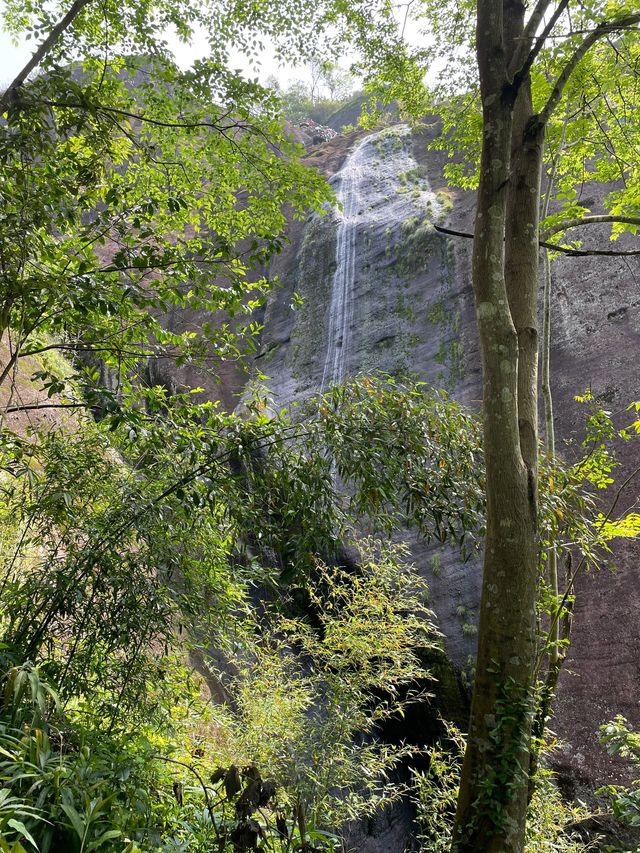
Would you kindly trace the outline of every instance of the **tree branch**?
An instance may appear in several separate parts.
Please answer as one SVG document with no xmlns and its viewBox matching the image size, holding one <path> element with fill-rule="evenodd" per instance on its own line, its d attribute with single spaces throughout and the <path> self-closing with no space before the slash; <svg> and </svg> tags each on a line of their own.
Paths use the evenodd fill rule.
<svg viewBox="0 0 640 853">
<path fill-rule="evenodd" d="M 525 26 L 522 37 L 523 45 L 520 52 L 521 59 L 527 44 L 532 42 L 534 38 L 539 26 L 543 19 L 551 3 L 551 0 L 538 0 L 534 9 L 530 17 Z M 516 57 L 513 58 L 515 62 Z"/>
<path fill-rule="evenodd" d="M 6 408 L 3 413 L 7 414 L 44 409 L 55 409 L 70 408 L 74 409 L 83 408 L 90 408 L 88 404 L 84 403 L 44 403 L 40 404 L 33 404 L 13 406 Z"/>
<path fill-rule="evenodd" d="M 549 5 L 549 0 L 539 0 L 538 4 L 527 24 L 524 31 L 520 47 L 513 59 L 510 69 L 514 82 L 518 87 L 530 69 L 537 56 L 543 47 L 550 33 L 562 14 L 568 6 L 570 0 L 562 0 L 545 26 L 543 31 L 537 39 L 526 58 L 523 55 L 533 41 L 538 27 L 542 20 Z"/>
<path fill-rule="evenodd" d="M 22 85 L 30 73 L 40 64 L 51 48 L 59 38 L 70 26 L 78 15 L 91 0 L 75 0 L 66 15 L 56 24 L 47 37 L 24 67 L 13 80 L 0 98 L 0 114 L 6 110 L 14 94 Z"/>
<path fill-rule="evenodd" d="M 624 491 L 628 486 L 640 473 L 640 466 L 637 466 L 620 486 L 617 491 L 614 499 L 608 511 L 601 519 L 596 532 L 596 536 L 600 535 L 605 525 L 611 518 Z M 566 606 L 568 598 L 574 585 L 576 578 L 583 567 L 587 562 L 587 558 L 584 552 L 577 566 L 566 583 L 566 588 L 561 601 L 555 612 L 550 629 L 552 629 L 554 621 L 557 622 L 560 615 Z M 549 641 L 550 633 L 547 637 L 547 645 Z"/>
<path fill-rule="evenodd" d="M 0 373 L 0 385 L 2 384 L 11 371 L 17 360 L 19 356 L 20 350 L 19 345 L 12 353 L 7 363 L 4 367 Z"/>
<path fill-rule="evenodd" d="M 556 244 L 544 241 L 540 241 L 539 245 L 544 248 L 563 253 L 575 257 L 599 256 L 608 257 L 640 256 L 640 249 L 634 250 L 603 250 L 573 249 Z"/>
<path fill-rule="evenodd" d="M 640 249 L 636 250 L 598 250 L 576 249 L 562 246 L 558 244 L 540 240 L 539 244 L 541 247 L 560 252 L 574 257 L 597 256 L 613 257 L 628 256 L 635 256 L 640 255 Z M 442 226 L 434 225 L 436 231 L 447 235 L 460 237 L 468 239 L 474 239 L 474 234 L 470 232 L 464 232 L 451 229 Z"/>
<path fill-rule="evenodd" d="M 434 224 L 434 228 L 437 232 L 451 236 L 455 236 L 470 239 L 474 239 L 475 235 L 471 232 L 465 232 L 452 229 Z"/>
<path fill-rule="evenodd" d="M 570 218 L 561 221 L 552 227 L 541 231 L 540 237 L 542 241 L 546 241 L 551 237 L 560 232 L 584 225 L 604 223 L 622 223 L 636 225 L 640 226 L 640 217 L 616 215 L 605 214 L 601 215 L 586 215 L 582 217 Z"/>
<path fill-rule="evenodd" d="M 544 107 L 537 118 L 542 125 L 546 125 L 561 99 L 565 87 L 575 69 L 591 47 L 601 38 L 609 33 L 629 28 L 640 22 L 640 13 L 634 13 L 623 17 L 615 21 L 602 21 L 592 32 L 587 35 L 567 62 L 557 79 L 550 95 Z"/>
<path fill-rule="evenodd" d="M 176 129 L 197 129 L 201 128 L 217 130 L 222 133 L 232 130 L 240 130 L 253 129 L 253 126 L 245 122 L 237 121 L 230 121 L 225 124 L 202 120 L 194 121 L 166 121 L 148 116 L 143 113 L 136 113 L 122 109 L 97 103 L 90 104 L 73 101 L 62 101 L 43 99 L 38 99 L 37 103 L 50 107 L 88 111 L 89 109 L 109 115 L 119 115 L 137 121 L 160 127 Z"/>
</svg>

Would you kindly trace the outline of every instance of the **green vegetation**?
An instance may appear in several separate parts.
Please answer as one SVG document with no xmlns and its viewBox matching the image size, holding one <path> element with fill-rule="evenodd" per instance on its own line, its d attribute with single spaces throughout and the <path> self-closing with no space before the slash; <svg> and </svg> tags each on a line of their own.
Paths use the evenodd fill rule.
<svg viewBox="0 0 640 853">
<path fill-rule="evenodd" d="M 464 751 L 466 745 L 464 736 L 452 725 L 447 725 L 446 735 L 430 752 L 429 770 L 416 773 L 417 816 L 421 831 L 421 850 L 425 853 L 447 853 L 451 848 L 454 818 Z M 551 773 L 543 769 L 539 773 L 529 807 L 527 836 L 524 853 L 542 853 L 547 850 L 562 851 L 566 853 L 578 853 L 585 850 L 581 837 L 570 829 L 566 832 L 562 829 L 589 817 L 589 811 L 583 806 L 571 807 L 564 803 Z"/>
<path fill-rule="evenodd" d="M 324 126 L 335 113 L 357 100 L 357 96 L 354 92 L 354 79 L 349 72 L 342 69 L 335 63 L 326 60 L 322 62 L 314 60 L 307 65 L 308 80 L 295 80 L 283 88 L 275 76 L 268 78 L 268 85 L 276 94 L 279 99 L 284 117 L 289 121 L 298 124 L 308 119 Z M 346 125 L 340 131 L 344 134 L 354 131 L 354 127 Z"/>
<path fill-rule="evenodd" d="M 432 223 L 420 216 L 416 215 L 405 220 L 401 227 L 401 241 L 398 246 L 398 268 L 403 275 L 414 274 L 426 268 L 428 262 L 439 250 L 439 244 L 443 238 L 435 230 Z"/>
<path fill-rule="evenodd" d="M 446 316 L 445 305 L 445 301 L 443 297 L 439 297 L 431 306 L 427 314 L 428 321 L 434 325 L 441 325 L 444 323 Z"/>
<path fill-rule="evenodd" d="M 436 197 L 441 209 L 443 218 L 446 218 L 451 212 L 453 208 L 452 190 L 439 189 L 436 194 Z"/>
<path fill-rule="evenodd" d="M 441 573 L 442 569 L 441 560 L 440 554 L 436 553 L 430 558 L 430 567 L 432 572 L 434 576 L 439 577 Z"/>
<path fill-rule="evenodd" d="M 376 148 L 382 160 L 389 152 L 396 151 L 400 151 L 409 144 L 409 138 L 404 130 L 400 127 L 393 125 L 384 129 L 377 137 L 375 143 Z"/>
<path fill-rule="evenodd" d="M 565 805 L 541 767 L 546 724 L 568 643 L 578 573 L 601 565 L 613 539 L 639 535 L 640 516 L 599 512 L 595 496 L 615 485 L 613 443 L 640 434 L 640 420 L 621 431 L 589 392 L 578 399 L 587 409 L 585 441 L 570 464 L 555 456 L 550 393 L 546 394 L 549 453 L 539 451 L 537 380 L 538 241 L 587 224 L 609 222 L 613 239 L 638 227 L 638 10 L 627 0 L 539 3 L 532 9 L 495 0 L 409 3 L 401 26 L 388 3 L 172 2 L 8 2 L 2 23 L 8 34 L 33 36 L 40 47 L 2 95 L 0 152 L 0 392 L 0 849 L 12 851 L 279 851 L 338 850 L 347 822 L 369 816 L 408 791 L 392 774 L 413 762 L 415 747 L 385 743 L 382 730 L 428 696 L 436 669 L 453 693 L 425 586 L 394 538 L 408 527 L 466 559 L 485 547 L 477 665 L 465 668 L 475 692 L 466 746 L 453 728 L 415 780 L 426 849 L 471 853 L 578 849 L 565 827 L 583 816 Z M 286 244 L 288 221 L 316 214 L 303 242 L 298 283 L 321 294 L 331 262 L 319 259 L 313 231 L 333 197 L 326 180 L 302 163 L 283 121 L 341 105 L 350 85 L 332 60 L 346 44 L 360 50 L 353 70 L 366 74 L 362 126 L 376 124 L 382 106 L 397 101 L 402 115 L 423 116 L 430 101 L 441 114 L 446 179 L 478 191 L 472 267 L 484 386 L 482 422 L 439 391 L 362 376 L 300 406 L 293 420 L 254 385 L 235 415 L 177 376 L 182 367 L 213 380 L 254 347 L 272 259 Z M 315 59 L 311 86 L 279 92 L 229 69 L 234 49 L 255 61 L 265 38 L 277 59 Z M 450 277 L 452 252 L 424 213 L 403 222 L 397 265 L 401 275 L 419 275 L 434 258 Z M 638 761 L 638 735 L 620 718 L 602 731 L 608 751 Z M 203 32 L 208 53 L 181 71 L 166 45 L 170 33 L 189 44 Z M 591 180 L 616 182 L 603 214 L 592 215 L 576 188 Z M 608 790 L 617 817 L 638 824 L 638 785 Z M 391 126 L 376 138 L 380 159 L 411 144 L 406 130 Z M 434 34 L 425 49 L 405 46 L 403 32 L 416 13 Z M 434 358 L 460 379 L 463 353 L 457 335 Z M 460 320 L 437 293 L 428 319 L 457 333 Z M 307 315 L 302 352 L 315 357 L 323 324 Z M 443 59 L 443 77 L 429 96 L 423 87 L 425 62 Z M 420 199 L 420 168 L 400 175 L 398 191 Z M 471 613 L 459 606 L 460 632 L 469 639 L 477 632 Z M 451 195 L 440 190 L 440 218 L 451 210 Z M 157 364 L 171 365 L 163 384 L 154 382 Z M 546 170 L 549 190 L 543 200 L 538 176 Z M 414 309 L 397 305 L 411 323 Z M 557 241 L 552 250 L 576 253 Z"/>
<path fill-rule="evenodd" d="M 469 553 L 478 544 L 484 521 L 479 423 L 455 404 L 426 391 L 363 378 L 309 404 L 299 425 L 268 415 L 268 403 L 258 395 L 243 419 L 219 414 L 211 404 L 195 405 L 188 396 L 140 392 L 147 405 L 125 423 L 115 414 L 96 424 L 81 419 L 75 434 L 46 430 L 27 440 L 4 432 L 3 573 L 2 577 L 4 697 L 0 717 L 7 823 L 4 836 L 46 851 L 64 843 L 71 849 L 125 850 L 202 849 L 259 833 L 274 851 L 287 849 L 280 831 L 330 847 L 343 822 L 369 814 L 405 792 L 400 785 L 384 782 L 386 773 L 413 752 L 361 737 L 421 698 L 430 678 L 419 659 L 437 649 L 424 587 L 398 548 L 384 541 L 400 523 L 416 525 L 424 535 Z M 554 467 L 545 507 L 548 535 L 572 537 L 597 548 L 599 525 L 581 514 L 580 485 L 593 471 L 582 461 L 570 471 Z M 358 551 L 357 568 L 333 568 L 336 541 L 349 542 Z M 357 541 L 351 531 L 365 520 L 380 532 L 375 540 Z M 251 591 L 258 582 L 266 590 L 258 601 Z M 464 620 L 461 631 L 470 636 L 476 627 Z M 329 475 L 333 463 L 345 488 Z M 372 705 L 371 693 L 390 697 Z M 543 596 L 550 613 L 557 603 Z"/>
<path fill-rule="evenodd" d="M 533 703 L 540 662 L 536 648 L 536 531 L 521 520 L 537 514 L 538 396 L 538 241 L 595 222 L 612 222 L 611 238 L 637 227 L 637 161 L 623 157 L 632 138 L 637 141 L 637 123 L 608 135 L 608 116 L 618 108 L 637 111 L 638 8 L 626 2 L 542 2 L 523 7 L 482 0 L 477 5 L 425 1 L 415 15 L 428 18 L 434 42 L 425 50 L 432 63 L 442 62 L 442 71 L 432 88 L 432 103 L 443 124 L 432 146 L 448 153 L 443 175 L 449 184 L 478 190 L 472 261 L 474 293 L 482 363 L 487 471 L 488 507 L 482 614 L 479 628 L 476 688 L 452 849 L 462 852 L 498 849 L 515 853 L 523 849 L 526 820 L 526 775 L 521 772 L 534 755 L 527 715 L 501 728 L 502 746 L 494 753 L 486 749 L 505 686 L 517 682 L 521 695 Z M 485 798 L 485 780 L 504 751 L 513 757 L 508 806 L 499 823 L 490 812 L 477 813 Z M 550 278 L 547 265 L 543 345 L 544 393 L 549 451 L 555 453 L 549 376 Z M 616 188 L 604 202 L 605 214 L 591 216 L 585 184 L 592 180 L 616 181 Z M 544 664 L 549 682 L 556 680 L 559 657 L 552 647 Z M 547 570 L 557 588 L 558 574 L 553 552 Z M 500 608 L 505 600 L 513 604 L 509 612 Z M 538 175 L 546 173 L 543 193 Z M 561 250 L 576 251 L 565 243 Z"/>
<path fill-rule="evenodd" d="M 229 849 L 258 832 L 272 850 L 285 850 L 295 836 L 330 848 L 343 821 L 363 816 L 404 793 L 402 787 L 385 781 L 385 774 L 412 751 L 362 737 L 421 697 L 430 680 L 419 658 L 436 646 L 424 585 L 407 563 L 404 552 L 380 539 L 358 542 L 350 531 L 363 512 L 381 533 L 412 517 L 428 537 L 453 538 L 469 549 L 481 520 L 481 493 L 466 455 L 478 451 L 478 427 L 458 406 L 434 396 L 367 380 L 317 400 L 300 426 L 267 416 L 264 401 L 258 397 L 245 418 L 219 414 L 212 404 L 195 405 L 188 395 L 171 396 L 157 388 L 139 392 L 138 409 L 106 415 L 98 425 L 81 417 L 73 434 L 47 428 L 23 439 L 7 430 L 3 432 L 2 648 L 4 681 L 0 726 L 6 840 L 34 849 L 206 850 L 214 843 Z M 321 555 L 336 559 L 335 538 L 358 548 L 357 570 L 332 568 Z M 376 458 L 365 452 L 371 432 L 386 437 L 389 464 L 381 478 Z M 394 442 L 399 419 L 415 440 L 409 481 L 406 453 Z M 419 498 L 421 479 L 440 479 L 441 508 Z M 458 456 L 445 446 L 463 427 L 468 449 Z M 349 490 L 337 493 L 330 474 L 332 458 Z M 423 444 L 425 417 L 431 424 L 433 446 Z M 393 499 L 408 489 L 416 492 L 405 504 Z M 259 601 L 251 593 L 257 582 L 266 590 Z M 372 706 L 371 693 L 389 696 Z"/>
<path fill-rule="evenodd" d="M 425 165 L 417 165 L 417 166 L 398 175 L 398 179 L 401 185 L 416 185 L 423 186 L 423 179 L 426 178 L 427 172 Z"/>
<path fill-rule="evenodd" d="M 82 689 L 82 698 L 72 692 L 64 704 L 45 679 L 52 666 L 15 665 L 11 652 L 4 651 L 4 700 L 0 744 L 6 823 L 3 838 L 19 838 L 32 850 L 177 850 L 237 849 L 238 838 L 260 835 L 271 850 L 287 850 L 288 839 L 303 838 L 333 847 L 332 834 L 322 829 L 371 812 L 402 794 L 402 789 L 383 782 L 383 774 L 411 752 L 403 748 L 381 750 L 378 744 L 352 740 L 355 733 L 366 733 L 419 697 L 416 680 L 426 678 L 415 651 L 431 646 L 429 616 L 416 597 L 416 577 L 394 550 L 363 542 L 362 572 L 357 578 L 320 566 L 315 585 L 309 585 L 310 605 L 321 618 L 324 635 L 322 640 L 303 618 L 286 617 L 274 611 L 257 626 L 252 615 L 226 615 L 227 627 L 221 638 L 234 645 L 227 658 L 235 674 L 225 687 L 234 697 L 234 709 L 205 701 L 204 683 L 165 649 L 154 674 L 145 658 L 146 675 L 157 687 L 139 686 L 134 707 L 124 701 L 117 679 L 127 678 L 131 662 L 120 658 L 99 688 L 89 687 L 68 675 L 66 692 Z M 404 698 L 370 709 L 370 690 L 397 691 L 405 685 Z M 388 629 L 382 639 L 376 630 L 383 618 Z M 311 672 L 301 663 L 300 651 L 312 665 Z M 390 654 L 395 662 L 391 670 L 383 661 Z M 408 623 L 405 616 L 408 606 L 415 615 Z M 207 678 L 223 678 L 211 669 Z"/>
<path fill-rule="evenodd" d="M 640 768 L 640 735 L 632 728 L 624 717 L 618 715 L 614 720 L 602 726 L 600 730 L 601 742 L 609 754 L 617 756 L 627 760 L 631 766 L 635 776 Z M 610 785 L 600 789 L 599 793 L 605 794 L 610 798 L 615 816 L 622 822 L 633 827 L 640 827 L 640 779 L 635 779 L 630 787 Z"/>
</svg>

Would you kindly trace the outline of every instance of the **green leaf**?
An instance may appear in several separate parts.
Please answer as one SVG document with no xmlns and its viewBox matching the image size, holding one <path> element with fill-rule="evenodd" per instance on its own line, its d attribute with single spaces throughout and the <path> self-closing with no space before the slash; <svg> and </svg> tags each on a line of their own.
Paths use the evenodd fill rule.
<svg viewBox="0 0 640 853">
<path fill-rule="evenodd" d="M 69 819 L 72 827 L 80 839 L 84 838 L 85 828 L 85 820 L 71 804 L 62 804 L 61 807 Z"/>
<path fill-rule="evenodd" d="M 38 846 L 35 841 L 33 837 L 24 824 L 20 821 L 14 818 L 10 818 L 7 822 L 7 825 L 14 829 L 21 835 L 25 838 L 33 845 L 36 850 L 38 850 Z"/>
</svg>

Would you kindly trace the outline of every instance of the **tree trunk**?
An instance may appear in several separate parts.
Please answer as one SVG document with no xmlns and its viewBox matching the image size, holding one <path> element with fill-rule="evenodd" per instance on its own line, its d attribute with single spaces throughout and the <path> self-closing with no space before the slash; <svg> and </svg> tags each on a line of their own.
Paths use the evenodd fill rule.
<svg viewBox="0 0 640 853">
<path fill-rule="evenodd" d="M 509 45 L 517 42 L 525 9 L 517 4 L 503 4 L 508 21 L 502 20 L 502 0 L 478 0 L 478 57 L 483 105 L 483 143 L 474 240 L 473 281 L 483 367 L 484 445 L 486 472 L 487 526 L 476 674 L 467 748 L 461 779 L 453 847 L 455 853 L 519 853 L 523 850 L 528 791 L 529 748 L 533 707 L 532 679 L 536 648 L 537 533 L 536 529 L 537 427 L 537 319 L 538 217 L 542 132 L 532 120 L 529 79 L 524 80 L 516 93 L 507 76 Z"/>
<path fill-rule="evenodd" d="M 526 25 L 524 0 L 477 0 L 476 44 L 483 114 L 483 132 L 473 256 L 473 284 L 483 370 L 484 438 L 486 477 L 487 526 L 476 674 L 467 748 L 462 772 L 452 849 L 461 853 L 521 853 L 524 847 L 533 704 L 536 641 L 536 596 L 538 567 L 537 506 L 538 221 L 542 153 L 546 123 L 561 101 L 566 84 L 590 48 L 609 33 L 634 27 L 640 20 L 640 13 L 624 14 L 612 21 L 604 19 L 589 31 L 566 60 L 540 113 L 533 115 L 529 73 L 544 42 L 569 2 L 561 0 L 540 31 L 549 1 L 537 2 Z M 557 661 L 550 669 L 546 702 L 548 707 L 559 668 Z M 544 724 L 544 707 L 537 719 L 538 729 Z"/>
<path fill-rule="evenodd" d="M 542 391 L 544 403 L 544 410 L 547 454 L 551 459 L 555 459 L 555 436 L 553 402 L 550 380 L 551 313 L 551 300 L 552 280 L 551 263 L 549 250 L 543 249 L 544 286 L 543 311 L 542 383 Z M 554 544 L 548 552 L 548 577 L 551 593 L 557 602 L 559 594 L 558 561 L 556 546 Z M 549 639 L 551 646 L 549 654 L 549 663 L 552 670 L 557 667 L 559 659 L 559 648 L 560 630 L 559 619 L 555 619 L 551 625 Z"/>
</svg>

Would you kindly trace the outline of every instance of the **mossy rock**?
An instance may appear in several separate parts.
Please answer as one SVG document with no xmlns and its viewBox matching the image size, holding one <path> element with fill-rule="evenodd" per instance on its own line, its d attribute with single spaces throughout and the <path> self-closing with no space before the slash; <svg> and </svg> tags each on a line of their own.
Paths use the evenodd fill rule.
<svg viewBox="0 0 640 853">
<path fill-rule="evenodd" d="M 397 266 L 402 275 L 409 275 L 425 269 L 430 259 L 439 256 L 440 248 L 443 238 L 435 229 L 432 223 L 424 216 L 413 216 L 403 222 L 401 230 L 401 241 L 397 247 Z"/>
</svg>

